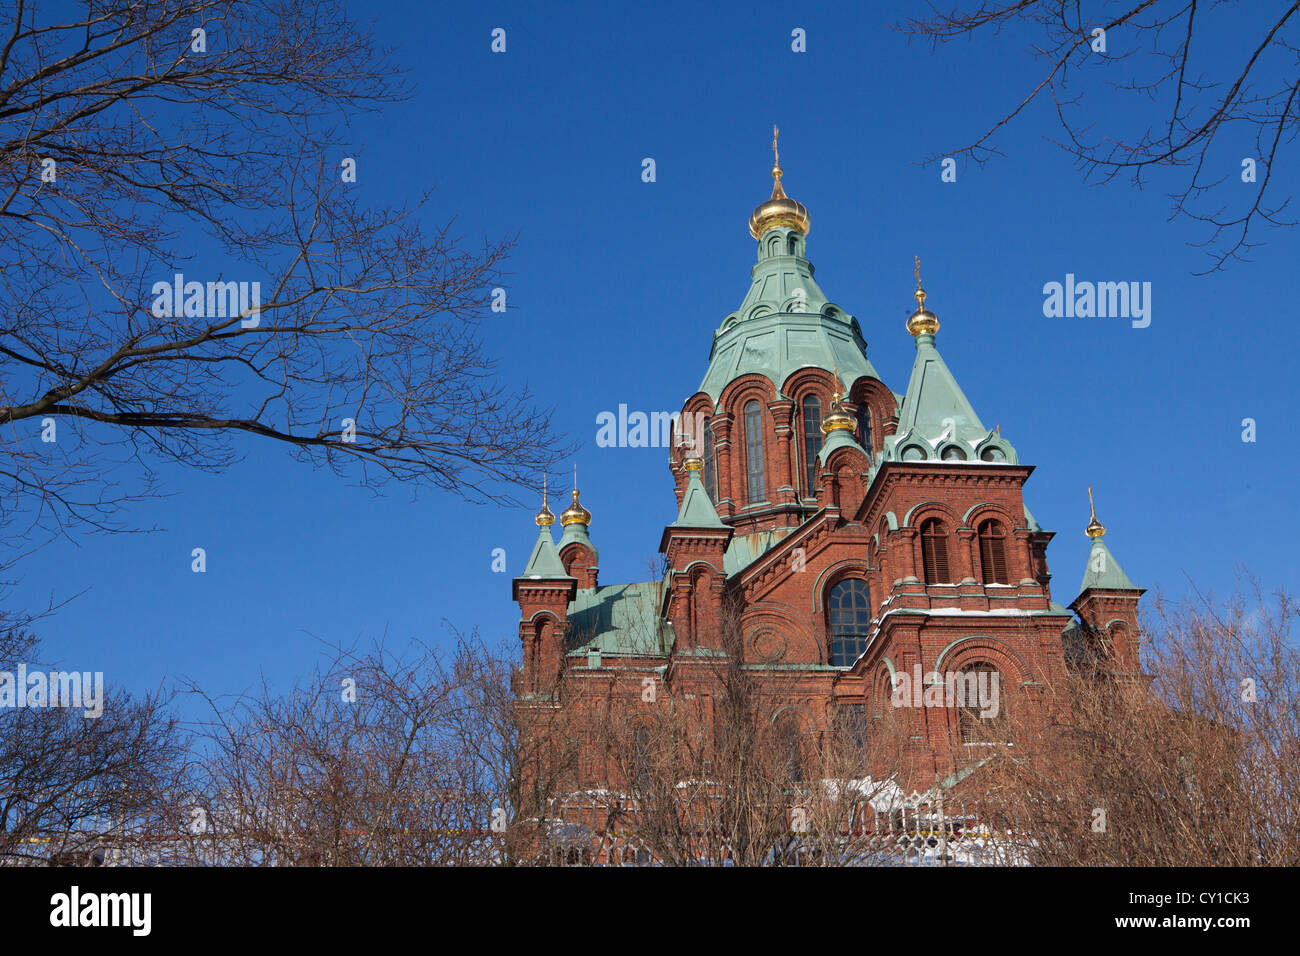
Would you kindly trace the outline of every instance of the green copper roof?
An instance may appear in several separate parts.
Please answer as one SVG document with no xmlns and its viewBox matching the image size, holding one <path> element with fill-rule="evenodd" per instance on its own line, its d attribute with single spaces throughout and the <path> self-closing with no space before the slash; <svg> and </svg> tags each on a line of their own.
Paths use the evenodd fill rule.
<svg viewBox="0 0 1300 956">
<path fill-rule="evenodd" d="M 640 582 L 579 591 L 567 610 L 570 627 L 567 646 L 570 652 L 584 653 L 593 649 L 606 653 L 645 656 L 658 656 L 664 654 L 663 639 L 658 624 L 658 610 L 661 587 L 660 582 Z"/>
<path fill-rule="evenodd" d="M 728 528 L 720 519 L 701 481 L 698 471 L 688 469 L 688 481 L 677 519 L 672 526 L 695 528 Z"/>
<path fill-rule="evenodd" d="M 813 277 L 815 268 L 804 256 L 804 236 L 786 227 L 769 230 L 758 242 L 759 258 L 751 273 L 751 286 L 740 308 L 728 316 L 714 335 L 709 367 L 700 388 L 716 401 L 725 387 L 737 377 L 750 373 L 763 374 L 780 390 L 791 373 L 805 366 L 838 371 L 849 386 L 860 377 L 879 378 L 865 354 L 865 342 L 856 319 L 826 299 Z"/>
<path fill-rule="evenodd" d="M 564 579 L 569 578 L 560 559 L 548 525 L 540 528 L 538 538 L 522 576 L 526 578 L 543 579 Z"/>
<path fill-rule="evenodd" d="M 836 428 L 827 436 L 818 455 L 818 463 L 824 466 L 831 453 L 840 448 L 847 447 L 856 449 L 869 459 L 865 451 L 853 436 L 851 432 L 846 429 Z"/>
<path fill-rule="evenodd" d="M 780 528 L 769 530 L 758 531 L 744 535 L 737 535 L 729 544 L 724 554 L 724 573 L 729 577 L 743 570 L 796 530 L 792 528 Z"/>
<path fill-rule="evenodd" d="M 599 555 L 589 536 L 587 526 L 580 523 L 575 522 L 565 526 L 557 547 L 557 553 L 567 545 L 573 543 L 578 543 L 590 548 L 597 561 Z"/>
<path fill-rule="evenodd" d="M 1032 532 L 1040 532 L 1043 530 L 1027 507 L 1022 505 L 1025 518 L 1028 530 Z"/>
<path fill-rule="evenodd" d="M 921 334 L 916 337 L 917 353 L 908 387 L 901 404 L 900 420 L 895 434 L 885 438 L 882 459 L 900 461 L 942 460 L 983 461 L 1016 464 L 1018 459 L 1014 448 L 994 431 L 986 429 L 935 347 L 933 334 Z"/>
<path fill-rule="evenodd" d="M 1092 539 L 1092 545 L 1080 590 L 1080 594 L 1090 588 L 1117 590 L 1140 590 L 1129 579 L 1104 543 L 1104 535 Z"/>
</svg>

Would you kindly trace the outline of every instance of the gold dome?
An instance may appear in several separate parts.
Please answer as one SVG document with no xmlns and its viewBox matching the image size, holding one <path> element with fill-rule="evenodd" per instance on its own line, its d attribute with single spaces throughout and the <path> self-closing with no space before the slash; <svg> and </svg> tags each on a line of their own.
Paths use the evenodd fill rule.
<svg viewBox="0 0 1300 956">
<path fill-rule="evenodd" d="M 684 459 L 683 465 L 687 472 L 698 472 L 702 471 L 704 463 L 702 458 L 694 456 Z"/>
<path fill-rule="evenodd" d="M 828 435 L 835 430 L 842 430 L 853 431 L 856 427 L 856 422 L 849 414 L 845 412 L 840 402 L 840 397 L 838 392 L 833 399 L 830 413 L 824 418 L 821 424 L 821 430 L 824 435 Z"/>
<path fill-rule="evenodd" d="M 777 150 L 777 137 L 780 130 L 774 126 L 773 150 L 775 159 L 772 174 L 774 184 L 771 198 L 757 206 L 751 215 L 749 221 L 749 228 L 753 238 L 758 239 L 770 229 L 781 227 L 792 228 L 807 237 L 810 227 L 810 218 L 807 208 L 802 204 L 788 197 L 784 192 L 781 181 L 783 170 L 779 163 L 779 154 Z"/>
<path fill-rule="evenodd" d="M 926 293 L 921 286 L 919 257 L 915 257 L 915 272 L 917 287 L 914 296 L 918 304 L 918 308 L 908 319 L 906 325 L 907 331 L 914 337 L 924 334 L 933 335 L 940 329 L 940 323 L 935 314 L 925 308 Z"/>
<path fill-rule="evenodd" d="M 566 527 L 571 524 L 579 524 L 589 527 L 592 514 L 579 503 L 579 490 L 575 487 L 572 492 L 572 505 L 561 514 L 560 519 L 561 524 Z"/>
<path fill-rule="evenodd" d="M 1095 505 L 1093 504 L 1092 491 L 1089 486 L 1088 492 L 1090 503 L 1091 519 L 1089 524 L 1086 529 L 1086 534 L 1091 538 L 1095 539 L 1104 536 L 1106 529 L 1098 520 L 1095 511 Z"/>
<path fill-rule="evenodd" d="M 838 387 L 831 399 L 830 411 L 820 425 L 823 435 L 827 435 L 836 430 L 845 430 L 852 431 L 856 429 L 856 421 L 844 410 L 842 402 L 843 395 Z M 841 389 L 843 385 L 836 368 L 834 375 Z"/>
<path fill-rule="evenodd" d="M 549 527 L 554 524 L 555 516 L 550 510 L 548 506 L 546 486 L 546 480 L 544 475 L 544 490 L 542 507 L 535 517 L 536 524 L 541 527 Z"/>
</svg>

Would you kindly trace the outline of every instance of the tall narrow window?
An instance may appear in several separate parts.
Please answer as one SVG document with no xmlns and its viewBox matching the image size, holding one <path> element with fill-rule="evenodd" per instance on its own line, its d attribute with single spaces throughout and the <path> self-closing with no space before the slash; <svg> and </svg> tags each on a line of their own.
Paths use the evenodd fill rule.
<svg viewBox="0 0 1300 956">
<path fill-rule="evenodd" d="M 994 742 L 1005 737 L 1008 724 L 1005 691 L 1001 684 L 1001 677 L 995 666 L 986 661 L 976 661 L 961 668 L 954 686 L 958 698 L 960 734 L 963 744 Z"/>
<path fill-rule="evenodd" d="M 859 403 L 856 414 L 859 434 L 859 444 L 867 453 L 869 459 L 873 458 L 873 441 L 870 410 L 868 404 L 864 401 Z"/>
<path fill-rule="evenodd" d="M 1010 584 L 1006 560 L 1006 533 L 1002 524 L 995 520 L 987 520 L 979 525 L 978 532 L 983 584 Z"/>
<path fill-rule="evenodd" d="M 703 428 L 703 482 L 710 501 L 716 504 L 717 498 L 715 484 L 715 460 L 714 437 L 711 420 L 705 422 Z"/>
<path fill-rule="evenodd" d="M 803 763 L 803 745 L 801 729 L 798 720 L 791 714 L 787 713 L 779 718 L 775 731 L 776 741 L 786 760 L 788 777 L 791 782 L 796 782 L 806 778 Z"/>
<path fill-rule="evenodd" d="M 751 401 L 744 406 L 747 479 L 747 499 L 750 504 L 765 500 L 765 489 L 762 416 L 760 404 L 756 401 Z"/>
<path fill-rule="evenodd" d="M 820 426 L 822 419 L 819 398 L 814 395 L 806 395 L 802 402 L 803 436 L 805 471 L 805 497 L 811 498 L 816 497 L 815 476 L 817 457 L 821 449 L 823 437 Z"/>
<path fill-rule="evenodd" d="M 649 728 L 641 726 L 636 728 L 634 735 L 634 751 L 633 756 L 635 783 L 638 789 L 643 793 L 647 792 L 650 788 L 651 782 L 651 741 Z"/>
<path fill-rule="evenodd" d="M 841 751 L 852 758 L 862 759 L 867 753 L 867 724 L 864 704 L 847 704 L 840 706 L 836 713 L 836 722 L 835 731 Z"/>
<path fill-rule="evenodd" d="M 948 556 L 948 535 L 946 527 L 943 522 L 937 519 L 929 519 L 921 525 L 921 535 L 924 578 L 926 584 L 951 583 L 951 577 Z"/>
<path fill-rule="evenodd" d="M 847 579 L 836 584 L 831 590 L 827 603 L 831 644 L 831 663 L 835 666 L 851 666 L 866 649 L 871 617 L 869 590 L 866 582 L 860 579 Z"/>
</svg>

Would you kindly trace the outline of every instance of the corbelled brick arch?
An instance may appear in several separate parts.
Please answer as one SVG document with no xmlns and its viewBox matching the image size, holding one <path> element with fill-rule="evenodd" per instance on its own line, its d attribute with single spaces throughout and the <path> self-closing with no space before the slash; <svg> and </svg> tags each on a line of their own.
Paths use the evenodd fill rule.
<svg viewBox="0 0 1300 956">
<path fill-rule="evenodd" d="M 732 420 L 729 453 L 716 459 L 719 490 L 726 490 L 724 501 L 730 501 L 730 514 L 723 517 L 741 533 L 795 525 L 797 521 L 790 448 L 792 403 L 780 396 L 771 380 L 757 373 L 749 373 L 734 379 L 721 393 L 717 407 Z"/>
<path fill-rule="evenodd" d="M 1010 586 L 1034 577 L 1030 540 L 1023 513 L 1018 517 L 1000 503 L 986 501 L 970 507 L 964 515 L 957 534 L 968 551 L 972 569 L 971 579 L 987 585 L 993 584 Z M 989 555 L 985 553 L 988 549 L 981 540 L 981 530 L 988 522 L 996 522 L 999 527 L 1004 553 L 1005 575 L 1004 580 L 996 580 L 992 570 L 986 566 Z"/>
<path fill-rule="evenodd" d="M 816 479 L 817 455 L 821 450 L 823 439 L 821 423 L 832 407 L 832 398 L 842 387 L 831 373 L 819 368 L 805 367 L 788 376 L 781 390 L 794 404 L 793 424 L 794 428 L 792 443 L 794 452 L 795 482 L 801 500 L 809 513 L 815 510 L 818 497 L 818 488 Z"/>
<path fill-rule="evenodd" d="M 1043 708 L 1045 701 L 1034 689 L 1043 687 L 1045 676 L 1036 669 L 1009 640 L 988 634 L 979 634 L 964 637 L 954 641 L 939 654 L 932 668 L 946 684 L 950 676 L 964 673 L 979 665 L 990 665 L 999 677 L 999 707 L 1008 712 L 1019 712 L 1019 718 L 1023 720 L 1032 712 L 1039 720 L 1046 718 Z M 928 721 L 932 734 L 942 734 L 950 746 L 964 747 L 959 705 L 945 708 L 941 719 Z M 942 745 L 935 739 L 934 746 Z"/>
<path fill-rule="evenodd" d="M 863 377 L 854 382 L 849 393 L 849 401 L 859 422 L 856 438 L 871 455 L 874 462 L 882 451 L 885 436 L 894 434 L 897 424 L 897 397 L 878 379 Z M 870 435 L 864 434 L 869 427 Z"/>
<path fill-rule="evenodd" d="M 741 627 L 745 636 L 747 653 L 753 653 L 753 662 L 762 664 L 785 663 L 826 664 L 826 657 L 820 630 L 805 611 L 780 602 L 766 601 L 745 609 L 741 619 Z"/>
<path fill-rule="evenodd" d="M 971 573 L 969 553 L 962 553 L 956 533 L 961 521 L 952 507 L 945 502 L 937 500 L 929 500 L 914 505 L 905 516 L 902 528 L 908 535 L 911 551 L 905 557 L 904 566 L 910 568 L 906 576 L 921 581 L 929 587 L 955 585 Z M 949 580 L 931 580 L 932 572 L 945 569 L 927 567 L 926 552 L 933 540 L 935 546 L 942 540 L 947 574 L 938 574 Z"/>
</svg>

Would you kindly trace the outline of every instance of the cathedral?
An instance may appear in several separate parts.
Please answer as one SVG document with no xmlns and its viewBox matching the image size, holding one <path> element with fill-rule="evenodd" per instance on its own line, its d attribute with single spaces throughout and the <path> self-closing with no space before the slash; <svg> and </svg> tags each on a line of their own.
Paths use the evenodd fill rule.
<svg viewBox="0 0 1300 956">
<path fill-rule="evenodd" d="M 601 584 L 591 521 L 575 486 L 558 541 L 553 536 L 554 515 L 545 502 L 536 520 L 541 529 L 523 573 L 513 581 L 524 658 L 515 690 L 524 709 L 553 706 L 556 682 L 566 681 L 574 699 L 622 694 L 632 709 L 651 699 L 708 696 L 709 671 L 725 647 L 739 648 L 746 668 L 759 677 L 777 674 L 796 699 L 785 716 L 813 735 L 846 713 L 869 729 L 912 683 L 925 704 L 909 711 L 912 758 L 907 772 L 919 782 L 959 778 L 982 741 L 980 708 L 955 706 L 948 692 L 965 677 L 996 679 L 1025 719 L 1051 723 L 1063 705 L 1053 691 L 1076 668 L 1139 681 L 1137 607 L 1141 595 L 1110 552 L 1094 509 L 1077 555 L 1084 572 L 1078 590 L 1054 598 L 1046 551 L 1055 533 L 1040 526 L 1025 503 L 1024 488 L 1034 466 L 1022 463 L 1010 438 L 985 426 L 938 350 L 939 318 L 927 306 L 917 261 L 915 310 L 905 324 L 916 350 L 905 392 L 894 392 L 872 366 L 858 320 L 823 294 L 808 256 L 809 210 L 786 194 L 776 153 L 771 194 L 748 218 L 757 256 L 744 300 L 717 326 L 699 390 L 685 400 L 669 462 L 677 513 L 661 534 L 662 580 Z M 739 643 L 726 644 L 724 628 L 735 628 Z"/>
</svg>

